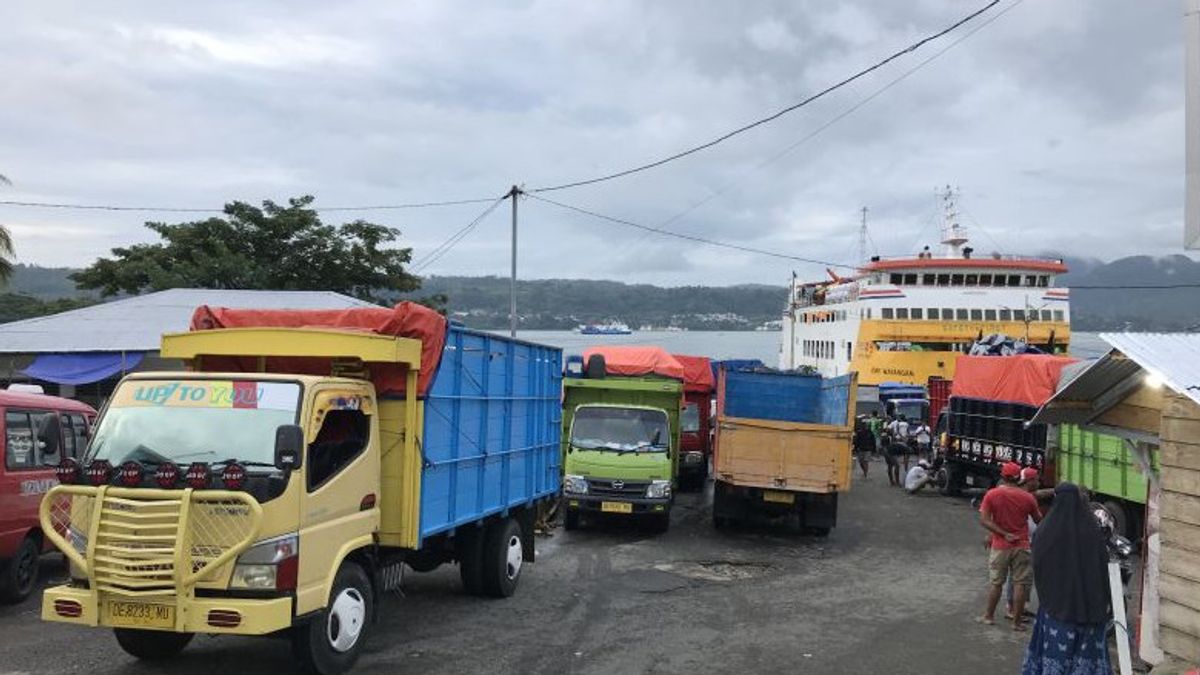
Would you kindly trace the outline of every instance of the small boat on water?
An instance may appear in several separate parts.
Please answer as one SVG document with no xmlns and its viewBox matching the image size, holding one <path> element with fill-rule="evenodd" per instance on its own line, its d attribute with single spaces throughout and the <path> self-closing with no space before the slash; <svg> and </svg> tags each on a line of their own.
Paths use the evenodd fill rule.
<svg viewBox="0 0 1200 675">
<path fill-rule="evenodd" d="M 615 322 L 600 324 L 590 324 L 578 326 L 578 333 L 585 335 L 628 335 L 633 333 L 629 326 L 623 323 Z"/>
</svg>

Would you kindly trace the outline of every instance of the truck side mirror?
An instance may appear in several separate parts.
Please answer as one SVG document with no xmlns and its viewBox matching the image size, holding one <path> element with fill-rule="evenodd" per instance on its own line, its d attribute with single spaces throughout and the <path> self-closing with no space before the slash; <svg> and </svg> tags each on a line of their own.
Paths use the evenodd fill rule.
<svg viewBox="0 0 1200 675">
<path fill-rule="evenodd" d="M 274 454 L 274 467 L 286 472 L 301 468 L 304 443 L 304 433 L 302 427 L 294 425 L 280 425 L 276 430 Z"/>
</svg>

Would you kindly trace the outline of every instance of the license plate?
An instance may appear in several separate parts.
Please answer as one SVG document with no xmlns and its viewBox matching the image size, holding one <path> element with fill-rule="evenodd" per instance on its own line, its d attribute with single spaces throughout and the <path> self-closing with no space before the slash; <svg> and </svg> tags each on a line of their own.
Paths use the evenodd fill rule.
<svg viewBox="0 0 1200 675">
<path fill-rule="evenodd" d="M 632 513 L 632 504 L 621 502 L 601 502 L 601 512 L 618 513 Z"/>
<path fill-rule="evenodd" d="M 795 499 L 795 495 L 789 492 L 771 491 L 763 491 L 763 500 L 767 502 L 786 504 L 793 504 Z"/>
<path fill-rule="evenodd" d="M 106 613 L 109 625 L 115 626 L 149 628 L 173 629 L 175 624 L 174 619 L 174 607 L 170 605 L 117 601 L 109 601 L 107 605 Z"/>
</svg>

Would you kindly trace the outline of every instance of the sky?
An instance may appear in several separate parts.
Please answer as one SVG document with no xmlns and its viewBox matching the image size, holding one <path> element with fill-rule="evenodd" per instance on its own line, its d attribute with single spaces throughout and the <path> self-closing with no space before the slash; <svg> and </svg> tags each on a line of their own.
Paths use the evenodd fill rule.
<svg viewBox="0 0 1200 675">
<path fill-rule="evenodd" d="M 0 45 L 0 170 L 13 184 L 0 187 L 2 200 L 214 208 L 232 200 L 256 202 L 313 194 L 319 207 L 410 203 L 500 196 L 515 184 L 529 189 L 603 175 L 670 155 L 794 103 L 981 7 L 987 0 L 787 0 L 735 3 L 656 0 L 488 2 L 351 0 L 337 3 L 291 0 L 98 3 L 13 0 L 0 9 L 5 30 Z M 941 186 L 959 187 L 961 217 L 977 250 L 1112 258 L 1181 252 L 1183 208 L 1183 6 L 1174 0 L 1006 0 L 965 27 L 787 116 L 687 158 L 625 178 L 543 195 L 554 200 L 651 226 L 796 256 L 853 265 L 858 259 L 860 209 L 868 207 L 869 253 L 906 255 L 938 240 Z M 783 284 L 792 272 L 822 276 L 824 267 L 646 233 L 525 197 L 519 203 L 519 276 L 601 278 L 670 285 L 757 283 Z M 115 247 L 154 240 L 144 221 L 184 222 L 204 214 L 45 210 L 0 205 L 0 222 L 13 233 L 19 262 L 52 266 L 84 266 Z M 327 223 L 361 218 L 399 228 L 418 261 L 485 210 L 486 203 L 437 208 L 324 214 Z M 508 275 L 511 211 L 507 201 L 422 274 Z M 919 65 L 1003 10 L 1003 14 L 914 71 Z"/>
</svg>

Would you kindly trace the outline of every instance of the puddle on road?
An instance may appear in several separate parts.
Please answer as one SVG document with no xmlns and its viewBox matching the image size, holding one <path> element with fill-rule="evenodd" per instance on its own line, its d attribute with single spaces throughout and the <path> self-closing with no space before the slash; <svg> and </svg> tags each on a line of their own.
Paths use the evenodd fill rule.
<svg viewBox="0 0 1200 675">
<path fill-rule="evenodd" d="M 765 563 L 746 561 L 681 561 L 669 563 L 663 563 L 652 565 L 656 570 L 696 580 L 712 582 L 728 582 L 745 580 L 755 578 L 766 574 L 772 570 L 772 566 Z"/>
</svg>

